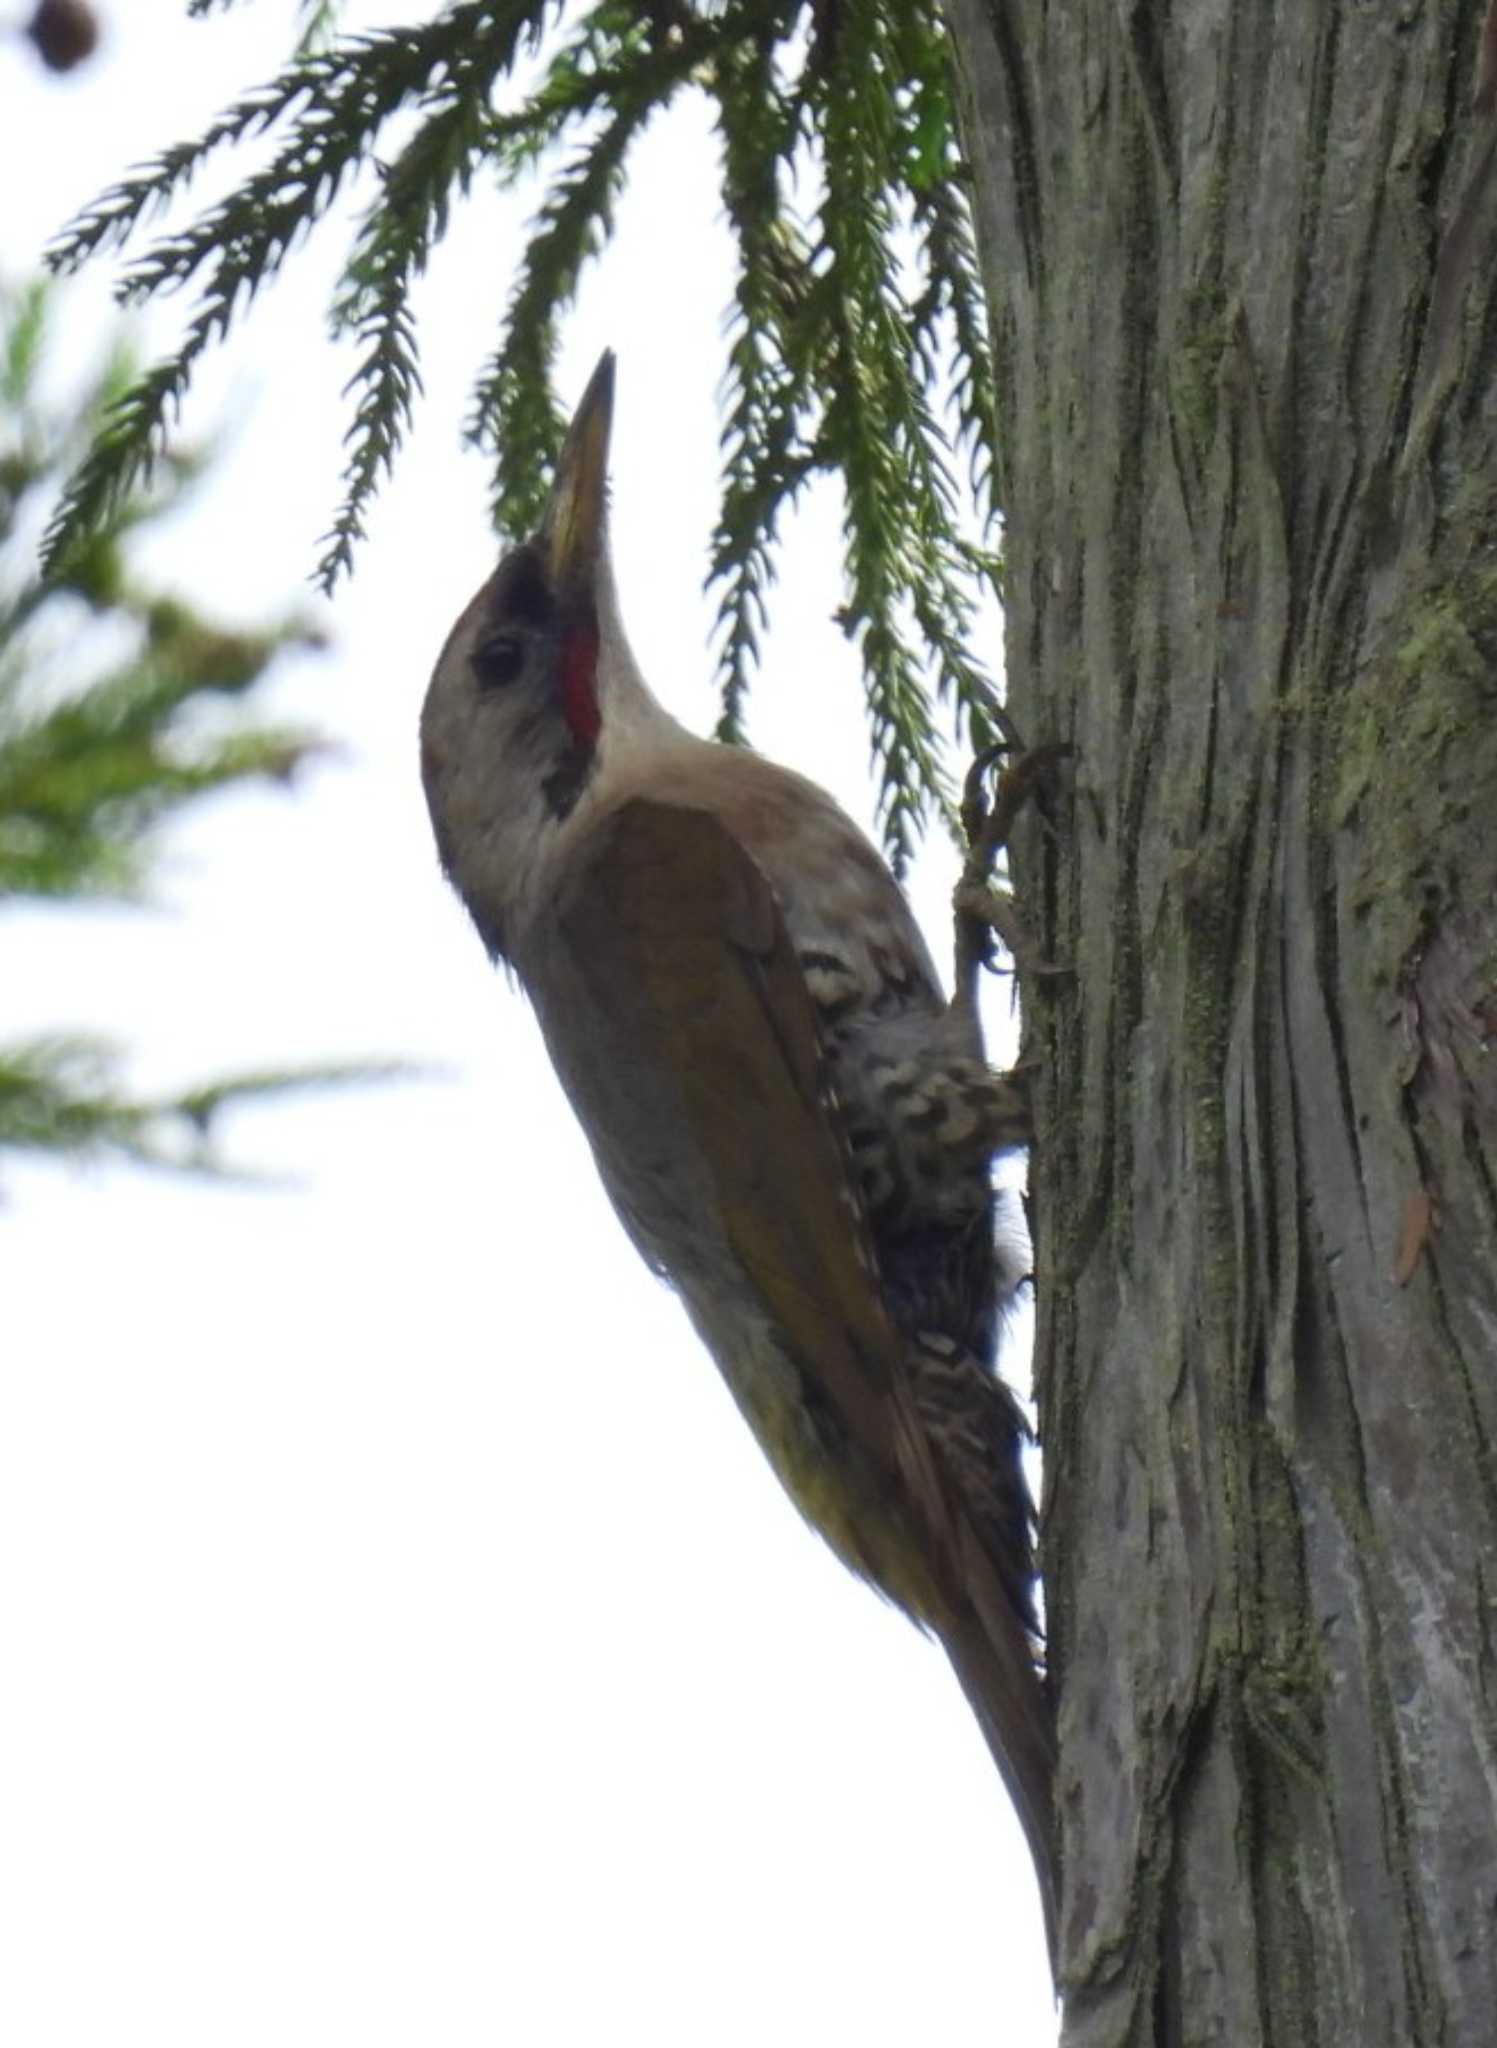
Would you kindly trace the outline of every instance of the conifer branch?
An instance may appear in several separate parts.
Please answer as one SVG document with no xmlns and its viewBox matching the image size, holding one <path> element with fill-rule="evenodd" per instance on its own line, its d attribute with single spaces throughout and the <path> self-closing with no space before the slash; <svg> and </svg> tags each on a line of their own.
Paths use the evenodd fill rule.
<svg viewBox="0 0 1497 2048">
<path fill-rule="evenodd" d="M 334 332 L 357 340 L 344 487 L 317 573 L 326 587 L 351 566 L 374 493 L 394 465 L 422 386 L 411 295 L 457 203 L 481 172 L 512 193 L 539 171 L 549 178 L 494 350 L 475 381 L 468 436 L 495 458 L 494 519 L 512 537 L 534 528 L 564 428 L 551 386 L 561 322 L 588 264 L 608 242 L 634 142 L 683 90 L 710 96 L 720 143 L 725 208 L 739 255 L 723 377 L 722 498 L 707 569 L 717 608 L 722 738 L 739 739 L 784 518 L 811 478 L 826 469 L 844 480 L 847 587 L 839 618 L 861 653 L 888 848 L 902 862 L 932 807 L 950 816 L 934 707 L 945 697 L 979 746 L 991 737 L 989 687 L 971 653 L 976 590 L 997 584 L 998 562 L 989 542 L 998 474 L 992 365 L 955 121 L 947 39 L 936 0 L 844 0 L 807 10 L 800 0 L 453 0 L 413 27 L 337 38 L 329 0 L 307 0 L 298 51 L 274 80 L 242 96 L 196 139 L 176 146 L 108 190 L 58 239 L 51 260 L 59 270 L 127 245 L 150 219 L 182 199 L 203 162 L 222 148 L 274 136 L 270 156 L 231 194 L 151 243 L 122 273 L 119 294 L 130 302 L 191 286 L 199 293 L 178 348 L 125 391 L 69 485 L 46 541 L 53 569 L 152 471 L 199 359 L 356 178 L 378 173 L 331 310 Z M 394 117 L 415 118 L 391 164 L 379 164 L 380 140 Z"/>
</svg>

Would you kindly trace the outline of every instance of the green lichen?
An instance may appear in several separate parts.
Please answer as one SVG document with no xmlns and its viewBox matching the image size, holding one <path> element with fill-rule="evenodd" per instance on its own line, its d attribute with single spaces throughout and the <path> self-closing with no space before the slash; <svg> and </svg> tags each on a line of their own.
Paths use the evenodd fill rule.
<svg viewBox="0 0 1497 2048">
<path fill-rule="evenodd" d="M 1492 830 L 1493 793 L 1497 786 L 1497 494 L 1485 486 L 1470 493 L 1446 528 L 1447 541 L 1388 629 L 1379 650 L 1348 691 L 1342 708 L 1331 810 L 1334 825 L 1352 835 L 1356 851 L 1347 904 L 1368 927 L 1370 964 L 1375 986 L 1401 987 L 1425 939 L 1451 910 L 1489 900 L 1497 889 L 1497 848 Z"/>
<path fill-rule="evenodd" d="M 1230 340 L 1229 307 L 1221 287 L 1213 278 L 1183 294 L 1176 342 L 1169 359 L 1169 388 L 1175 422 L 1187 435 L 1198 470 L 1203 467 L 1216 433 L 1221 368 Z"/>
</svg>

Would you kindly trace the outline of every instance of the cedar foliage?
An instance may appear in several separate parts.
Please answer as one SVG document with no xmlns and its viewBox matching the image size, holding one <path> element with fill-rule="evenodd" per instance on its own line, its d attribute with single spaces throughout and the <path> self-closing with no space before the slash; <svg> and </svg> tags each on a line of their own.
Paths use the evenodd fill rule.
<svg viewBox="0 0 1497 2048">
<path fill-rule="evenodd" d="M 155 465 L 153 488 L 127 487 L 48 580 L 29 567 L 41 512 L 134 380 L 134 363 L 119 347 L 67 409 L 42 404 L 37 387 L 46 351 L 49 291 L 37 284 L 0 292 L 0 907 L 10 910 L 144 895 L 159 827 L 214 792 L 249 781 L 289 782 L 317 743 L 305 732 L 249 720 L 238 707 L 282 652 L 317 641 L 311 626 L 294 618 L 254 631 L 231 631 L 138 579 L 131 566 L 131 536 L 176 507 L 201 470 L 202 458 L 176 448 Z M 24 1042 L 0 1042 L 0 1151 L 71 1157 L 114 1155 L 157 1166 L 218 1172 L 217 1125 L 231 1103 L 374 1075 L 375 1068 L 343 1066 L 237 1075 L 169 1097 L 144 1099 L 128 1090 L 120 1051 L 92 1033 L 59 1032 Z"/>
<path fill-rule="evenodd" d="M 340 37 L 328 5 L 308 6 L 302 44 L 278 76 L 243 95 L 198 137 L 171 147 L 104 193 L 56 241 L 49 260 L 59 273 L 135 242 L 219 150 L 263 140 L 264 156 L 230 194 L 146 242 L 121 270 L 117 296 L 128 306 L 187 288 L 196 293 L 178 348 L 132 381 L 74 474 L 47 537 L 48 565 L 59 567 L 158 461 L 198 361 L 347 191 L 368 193 L 330 310 L 333 332 L 357 343 L 344 483 L 316 574 L 327 590 L 351 567 L 373 494 L 394 466 L 422 387 L 410 291 L 476 177 L 513 194 L 539 174 L 545 187 L 496 346 L 476 372 L 468 435 L 494 461 L 494 522 L 511 539 L 533 531 L 565 420 L 550 387 L 559 329 L 587 266 L 607 244 L 634 142 L 684 92 L 708 97 L 718 131 L 724 210 L 739 256 L 723 383 L 722 493 L 707 579 L 718 595 L 720 738 L 738 740 L 783 517 L 815 474 L 833 470 L 845 485 L 846 596 L 838 619 L 860 649 L 888 849 L 901 864 L 932 805 L 949 811 L 934 704 L 944 697 L 979 748 L 996 739 L 989 688 L 969 649 L 977 590 L 998 581 L 998 558 L 971 530 L 971 497 L 954 475 L 954 457 L 965 453 L 984 534 L 992 524 L 993 392 L 944 30 L 934 0 L 660 0 L 558 8 L 551 0 L 456 0 L 409 27 Z"/>
</svg>

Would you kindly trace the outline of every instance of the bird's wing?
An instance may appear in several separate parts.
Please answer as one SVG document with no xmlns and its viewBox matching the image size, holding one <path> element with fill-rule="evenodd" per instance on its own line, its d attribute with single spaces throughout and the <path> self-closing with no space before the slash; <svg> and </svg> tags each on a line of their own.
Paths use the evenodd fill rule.
<svg viewBox="0 0 1497 2048">
<path fill-rule="evenodd" d="M 884 1307 L 835 1122 L 828 1112 L 816 1014 L 771 888 L 760 869 L 712 813 L 635 798 L 593 833 L 555 908 L 573 985 L 584 983 L 597 1035 L 588 1065 L 617 1073 L 621 1087 L 660 1103 L 669 1097 L 685 1128 L 677 1134 L 706 1180 L 722 1234 L 797 1359 L 810 1370 L 839 1423 L 878 1467 L 903 1479 L 935 1530 L 943 1519 L 939 1481 L 901 1373 L 902 1343 Z M 581 1111 L 598 1148 L 597 1100 Z"/>
</svg>

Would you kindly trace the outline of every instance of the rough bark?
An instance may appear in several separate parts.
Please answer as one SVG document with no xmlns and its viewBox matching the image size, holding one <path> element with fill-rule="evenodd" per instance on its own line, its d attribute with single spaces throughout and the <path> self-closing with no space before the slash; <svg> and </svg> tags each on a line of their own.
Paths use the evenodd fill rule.
<svg viewBox="0 0 1497 2048">
<path fill-rule="evenodd" d="M 1059 1701 L 1067 2044 L 1212 2042 L 1466 2048 L 1497 2039 L 1497 742 L 1497 210 L 1489 118 L 1474 111 L 1487 0 L 1372 6 L 1344 0 L 951 0 L 1002 396 L 1009 702 L 1028 739 L 1072 743 L 1075 768 L 1015 848 L 1015 879 L 1040 952 L 1069 971 L 1026 988 L 1040 1130 L 1033 1177 L 1050 1648 Z"/>
</svg>

